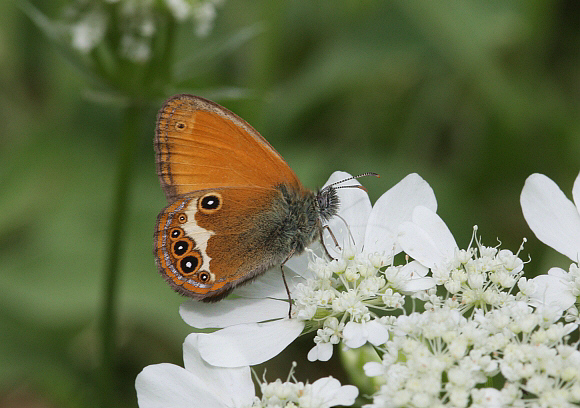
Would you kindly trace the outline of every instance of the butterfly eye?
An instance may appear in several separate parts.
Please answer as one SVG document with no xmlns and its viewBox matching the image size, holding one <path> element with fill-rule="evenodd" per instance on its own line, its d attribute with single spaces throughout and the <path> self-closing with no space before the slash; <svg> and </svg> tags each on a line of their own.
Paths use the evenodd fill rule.
<svg viewBox="0 0 580 408">
<path fill-rule="evenodd" d="M 172 240 L 173 239 L 177 239 L 181 237 L 183 233 L 183 230 L 180 228 L 176 227 L 176 228 L 171 229 L 169 234 Z"/>
<path fill-rule="evenodd" d="M 200 260 L 198 254 L 193 254 L 195 255 L 190 255 L 185 257 L 179 261 L 179 265 L 181 273 L 186 276 L 189 276 L 196 272 L 200 265 Z"/>
<path fill-rule="evenodd" d="M 176 130 L 181 131 L 185 129 L 186 129 L 187 126 L 185 122 L 179 121 L 175 123 L 175 126 Z"/>
<path fill-rule="evenodd" d="M 183 255 L 188 251 L 189 247 L 189 243 L 185 241 L 181 240 L 182 241 L 178 241 L 173 244 L 173 251 L 175 255 L 179 257 Z"/>
<path fill-rule="evenodd" d="M 180 213 L 177 217 L 178 222 L 183 224 L 183 223 L 187 222 L 187 215 L 183 213 Z"/>
<path fill-rule="evenodd" d="M 221 208 L 222 203 L 222 199 L 220 194 L 213 192 L 215 193 L 209 193 L 205 195 L 199 200 L 198 205 L 200 211 L 204 213 L 209 214 L 215 212 Z"/>
</svg>

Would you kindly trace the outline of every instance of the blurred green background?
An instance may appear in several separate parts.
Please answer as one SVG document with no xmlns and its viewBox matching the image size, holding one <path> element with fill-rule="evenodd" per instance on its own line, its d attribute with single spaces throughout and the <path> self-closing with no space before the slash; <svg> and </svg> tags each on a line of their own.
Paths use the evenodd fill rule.
<svg viewBox="0 0 580 408">
<path fill-rule="evenodd" d="M 170 92 L 195 92 L 218 101 L 247 120 L 277 148 L 308 187 L 321 186 L 332 171 L 379 172 L 381 179 L 362 179 L 373 201 L 408 173 L 417 172 L 435 188 L 440 214 L 464 249 L 468 244 L 476 223 L 485 243 L 517 251 L 524 237 L 529 238 L 521 257 L 531 256 L 526 275 L 545 273 L 550 266 L 568 266 L 565 258 L 539 243 L 525 224 L 519 205 L 519 194 L 528 174 L 542 172 L 557 182 L 568 196 L 580 168 L 580 3 L 573 1 L 406 0 L 394 1 L 227 0 L 219 9 L 212 34 L 206 38 L 194 37 L 191 28 L 183 27 L 176 38 L 177 55 L 193 53 L 249 27 L 257 33 L 222 57 L 196 63 L 194 79 L 151 101 L 145 108 L 130 192 L 129 212 L 122 251 L 119 293 L 118 407 L 135 407 L 134 377 L 146 365 L 161 362 L 182 363 L 181 345 L 190 328 L 178 316 L 179 297 L 159 278 L 152 255 L 152 235 L 157 214 L 166 204 L 155 171 L 152 142 L 156 112 Z M 101 307 L 107 244 L 121 125 L 121 107 L 96 101 L 84 76 L 46 38 L 13 1 L 0 4 L 0 407 L 90 407 L 96 404 L 95 370 L 98 363 L 97 317 Z M 312 344 L 309 336 L 268 365 L 268 380 L 286 376 L 292 360 L 302 359 Z M 314 365 L 299 362 L 297 378 L 303 381 L 329 374 L 342 378 L 336 359 L 332 363 Z M 32 2 L 48 16 L 60 16 L 65 0 Z M 245 89 L 241 98 L 222 97 L 208 90 L 223 88 Z"/>
</svg>

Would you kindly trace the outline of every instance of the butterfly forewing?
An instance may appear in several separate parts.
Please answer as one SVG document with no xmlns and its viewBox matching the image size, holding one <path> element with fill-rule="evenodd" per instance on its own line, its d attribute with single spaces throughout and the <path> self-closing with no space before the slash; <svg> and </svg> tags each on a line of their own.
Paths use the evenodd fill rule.
<svg viewBox="0 0 580 408">
<path fill-rule="evenodd" d="M 242 119 L 228 110 L 212 102 L 196 96 L 182 94 L 170 98 L 161 109 L 158 116 L 155 143 L 158 173 L 166 195 L 170 201 L 183 194 L 199 190 L 228 186 L 246 186 L 273 187 L 283 182 L 301 189 L 301 184 L 292 170 L 283 159 L 261 135 Z"/>
</svg>

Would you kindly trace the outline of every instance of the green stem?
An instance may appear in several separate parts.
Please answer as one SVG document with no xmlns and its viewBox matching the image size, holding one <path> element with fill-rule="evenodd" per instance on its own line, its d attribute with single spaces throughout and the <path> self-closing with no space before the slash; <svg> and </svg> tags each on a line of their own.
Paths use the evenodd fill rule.
<svg viewBox="0 0 580 408">
<path fill-rule="evenodd" d="M 116 378 L 117 371 L 115 366 L 116 360 L 117 314 L 117 302 L 119 267 L 127 218 L 128 200 L 131 183 L 131 176 L 140 126 L 140 105 L 134 101 L 130 101 L 123 114 L 122 133 L 120 143 L 120 152 L 117 165 L 116 182 L 109 234 L 108 250 L 100 323 L 101 345 L 101 387 L 99 391 L 102 407 L 110 407 L 115 406 L 117 400 L 115 386 L 118 382 Z"/>
</svg>

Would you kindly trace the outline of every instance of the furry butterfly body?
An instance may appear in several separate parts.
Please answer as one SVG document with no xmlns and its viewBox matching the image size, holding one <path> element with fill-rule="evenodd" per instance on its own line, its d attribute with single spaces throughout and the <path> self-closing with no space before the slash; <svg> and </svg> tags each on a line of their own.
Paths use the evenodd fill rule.
<svg viewBox="0 0 580 408">
<path fill-rule="evenodd" d="M 281 264 L 294 254 L 299 254 L 311 243 L 320 237 L 324 223 L 337 212 L 339 203 L 335 188 L 330 186 L 316 193 L 304 187 L 284 160 L 265 139 L 246 122 L 228 110 L 212 102 L 196 96 L 182 94 L 170 98 L 161 109 L 158 116 L 155 146 L 158 173 L 163 189 L 170 204 L 159 214 L 154 239 L 154 253 L 159 271 L 177 292 L 198 300 L 213 301 L 221 299 L 237 286 L 258 276 L 273 266 Z"/>
</svg>

